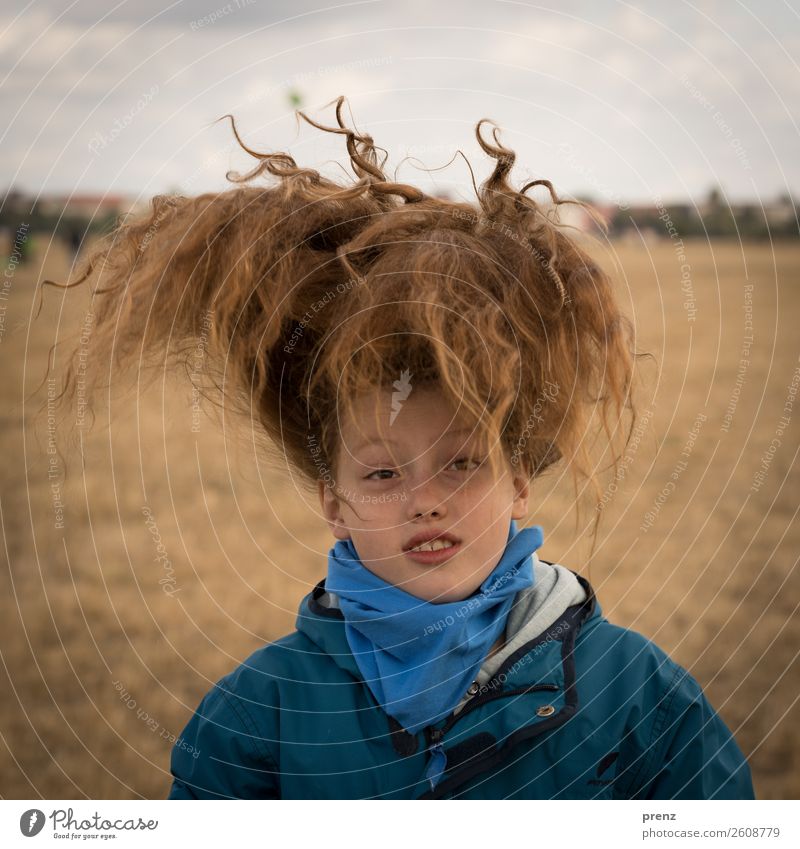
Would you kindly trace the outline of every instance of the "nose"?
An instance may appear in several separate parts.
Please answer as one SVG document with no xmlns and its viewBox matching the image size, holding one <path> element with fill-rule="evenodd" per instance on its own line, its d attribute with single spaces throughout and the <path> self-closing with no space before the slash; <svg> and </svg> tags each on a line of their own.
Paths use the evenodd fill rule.
<svg viewBox="0 0 800 849">
<path fill-rule="evenodd" d="M 434 518 L 441 518 L 447 515 L 446 498 L 445 488 L 437 481 L 437 477 L 434 475 L 416 484 L 412 484 L 407 490 L 408 503 L 407 512 L 409 519 L 416 519 L 426 516 L 430 516 Z"/>
</svg>

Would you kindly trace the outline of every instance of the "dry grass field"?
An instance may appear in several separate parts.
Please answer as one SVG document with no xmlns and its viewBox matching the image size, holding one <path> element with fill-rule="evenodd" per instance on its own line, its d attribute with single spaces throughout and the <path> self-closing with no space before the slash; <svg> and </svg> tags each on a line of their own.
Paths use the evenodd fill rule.
<svg viewBox="0 0 800 849">
<path fill-rule="evenodd" d="M 46 387 L 30 397 L 42 380 L 50 346 L 57 336 L 76 338 L 88 303 L 85 293 L 46 290 L 43 310 L 33 322 L 36 282 L 43 276 L 64 279 L 68 256 L 62 246 L 39 236 L 33 261 L 6 278 L 0 341 L 3 443 L 1 510 L 5 562 L 0 579 L 0 795 L 4 798 L 162 798 L 168 793 L 170 745 L 210 685 L 258 646 L 293 629 L 299 599 L 324 575 L 331 538 L 310 496 L 293 479 L 256 458 L 248 434 L 223 416 L 203 417 L 193 433 L 190 385 L 171 377 L 142 392 L 114 399 L 109 412 L 68 456 L 67 480 L 62 458 L 49 452 L 47 418 L 34 428 L 33 415 L 47 396 Z M 798 432 L 800 402 L 786 404 L 800 365 L 800 245 L 686 243 L 691 286 L 682 292 L 680 264 L 670 241 L 616 243 L 594 250 L 613 273 L 638 329 L 638 345 L 656 358 L 642 363 L 640 404 L 646 422 L 605 507 L 592 569 L 587 573 L 588 513 L 576 532 L 570 480 L 556 470 L 535 483 L 530 520 L 546 529 L 542 555 L 590 576 L 607 617 L 655 640 L 696 676 L 750 758 L 759 798 L 800 797 L 800 624 Z M 743 346 L 752 335 L 746 366 L 740 366 Z"/>
</svg>

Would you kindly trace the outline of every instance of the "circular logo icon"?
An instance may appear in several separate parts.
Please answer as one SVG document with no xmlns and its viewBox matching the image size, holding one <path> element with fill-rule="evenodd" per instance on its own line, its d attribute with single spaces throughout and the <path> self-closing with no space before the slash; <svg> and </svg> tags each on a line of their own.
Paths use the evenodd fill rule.
<svg viewBox="0 0 800 849">
<path fill-rule="evenodd" d="M 37 835 L 43 829 L 45 822 L 45 815 L 40 809 L 31 809 L 24 812 L 20 818 L 20 829 L 23 835 L 31 837 Z"/>
</svg>

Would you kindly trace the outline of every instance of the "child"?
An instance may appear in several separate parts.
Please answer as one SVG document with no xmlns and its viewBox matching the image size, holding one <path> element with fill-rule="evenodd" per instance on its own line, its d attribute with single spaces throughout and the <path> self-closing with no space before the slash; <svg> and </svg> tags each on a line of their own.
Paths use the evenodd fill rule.
<svg viewBox="0 0 800 849">
<path fill-rule="evenodd" d="M 734 739 L 691 676 L 642 635 L 608 623 L 588 581 L 566 567 L 538 558 L 543 529 L 516 525 L 528 515 L 531 482 L 559 460 L 599 490 L 587 439 L 594 419 L 600 423 L 614 464 L 623 456 L 623 418 L 634 428 L 632 328 L 614 301 L 610 280 L 564 232 L 553 212 L 562 203 L 546 180 L 536 180 L 517 191 L 507 182 L 515 153 L 476 131 L 478 143 L 496 163 L 473 204 L 436 198 L 386 177 L 371 138 L 346 127 L 338 98 L 336 127 L 313 126 L 344 135 L 357 181 L 345 186 L 297 165 L 289 155 L 250 152 L 260 163 L 241 183 L 269 171 L 276 184 L 186 198 L 155 198 L 149 219 L 124 224 L 88 262 L 84 280 L 102 258 L 108 279 L 95 315 L 94 355 L 115 351 L 118 360 L 168 344 L 174 357 L 189 362 L 192 340 L 204 336 L 208 361 L 218 365 L 226 401 L 253 415 L 285 461 L 318 491 L 321 510 L 336 540 L 328 555 L 327 574 L 301 602 L 294 632 L 257 650 L 206 694 L 172 751 L 172 798 L 538 798 L 754 798 L 749 768 Z M 551 211 L 525 195 L 533 185 L 546 185 L 554 204 Z M 85 396 L 97 377 L 84 371 Z"/>
</svg>

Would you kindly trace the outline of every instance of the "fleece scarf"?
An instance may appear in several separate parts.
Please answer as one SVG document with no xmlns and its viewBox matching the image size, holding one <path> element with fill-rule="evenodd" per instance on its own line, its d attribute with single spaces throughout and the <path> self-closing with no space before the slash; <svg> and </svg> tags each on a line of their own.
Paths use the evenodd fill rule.
<svg viewBox="0 0 800 849">
<path fill-rule="evenodd" d="M 543 533 L 539 525 L 519 530 L 512 518 L 506 546 L 500 560 L 475 593 L 466 599 L 441 604 L 425 601 L 378 577 L 363 565 L 351 540 L 338 540 L 329 553 L 325 590 L 336 595 L 345 620 L 346 639 L 365 681 L 378 703 L 410 733 L 415 733 L 451 713 L 475 677 L 490 649 L 503 631 L 509 611 L 518 592 L 533 584 L 534 577 L 531 554 L 542 545 Z"/>
</svg>

